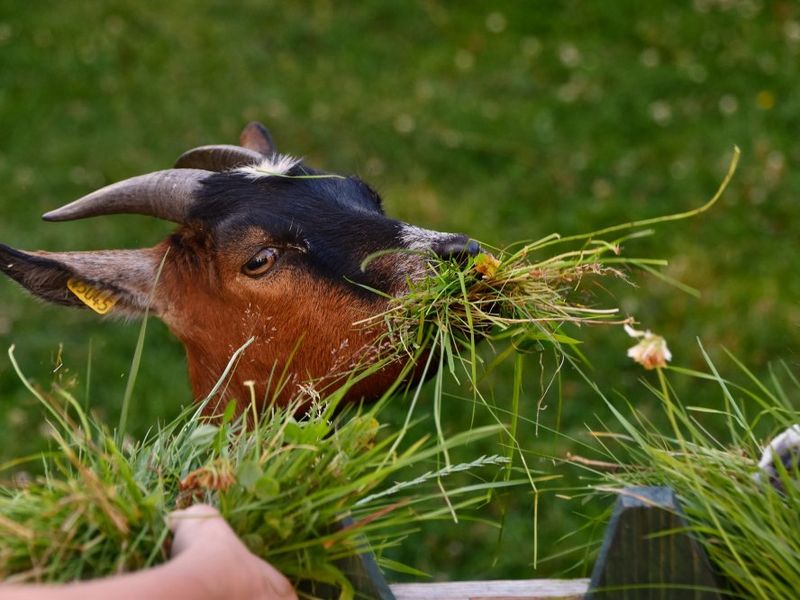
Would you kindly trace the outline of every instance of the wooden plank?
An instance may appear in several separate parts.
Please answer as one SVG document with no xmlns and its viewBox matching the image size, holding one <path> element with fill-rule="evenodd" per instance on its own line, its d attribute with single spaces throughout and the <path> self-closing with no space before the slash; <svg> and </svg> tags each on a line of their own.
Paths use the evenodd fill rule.
<svg viewBox="0 0 800 600">
<path fill-rule="evenodd" d="M 391 590 L 397 600 L 580 600 L 588 587 L 589 579 L 556 580 L 539 579 L 535 580 L 509 580 L 426 583 L 390 584 Z"/>
</svg>

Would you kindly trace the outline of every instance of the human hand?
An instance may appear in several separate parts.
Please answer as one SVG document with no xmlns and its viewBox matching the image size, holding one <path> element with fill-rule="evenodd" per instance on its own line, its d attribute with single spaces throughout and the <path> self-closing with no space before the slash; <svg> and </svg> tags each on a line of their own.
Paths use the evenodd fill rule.
<svg viewBox="0 0 800 600">
<path fill-rule="evenodd" d="M 186 571 L 186 576 L 196 578 L 210 597 L 233 599 L 286 600 L 298 600 L 288 580 L 273 567 L 250 552 L 215 508 L 205 504 L 196 504 L 186 509 L 173 512 L 169 518 L 169 525 L 173 532 L 172 559 L 169 564 L 183 567 Z"/>
</svg>

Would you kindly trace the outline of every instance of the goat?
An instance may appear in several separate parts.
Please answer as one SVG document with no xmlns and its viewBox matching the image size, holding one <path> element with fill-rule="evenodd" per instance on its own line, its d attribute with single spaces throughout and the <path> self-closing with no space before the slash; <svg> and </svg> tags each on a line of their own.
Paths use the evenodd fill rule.
<svg viewBox="0 0 800 600">
<path fill-rule="evenodd" d="M 358 327 L 353 324 L 385 311 L 388 297 L 405 292 L 409 281 L 424 274 L 428 252 L 444 257 L 476 255 L 480 247 L 465 235 L 426 230 L 386 217 L 378 193 L 357 177 L 330 174 L 307 167 L 302 160 L 278 153 L 266 128 L 253 122 L 243 130 L 239 145 L 202 146 L 182 154 L 174 168 L 134 177 L 102 188 L 43 216 L 46 221 L 63 221 L 121 213 L 137 213 L 177 222 L 180 227 L 156 246 L 144 249 L 73 252 L 25 252 L 0 244 L 0 269 L 34 295 L 51 303 L 125 316 L 142 315 L 146 309 L 163 320 L 185 347 L 193 395 L 200 400 L 213 389 L 233 353 L 252 337 L 228 383 L 226 397 L 235 398 L 243 409 L 253 390 L 263 406 L 272 400 L 285 405 L 303 386 L 341 380 L 341 373 L 370 358 L 382 327 Z M 346 399 L 376 398 L 396 379 L 402 366 L 392 363 L 351 386 Z M 401 251 L 382 253 L 362 270 L 365 257 L 388 250 Z M 277 390 L 276 381 L 283 372 L 285 385 Z"/>
</svg>

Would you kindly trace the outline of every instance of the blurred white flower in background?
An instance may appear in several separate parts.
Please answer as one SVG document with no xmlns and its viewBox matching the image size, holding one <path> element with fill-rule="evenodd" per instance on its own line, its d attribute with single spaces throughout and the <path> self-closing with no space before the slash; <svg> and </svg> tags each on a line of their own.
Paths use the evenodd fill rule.
<svg viewBox="0 0 800 600">
<path fill-rule="evenodd" d="M 640 340 L 636 345 L 628 349 L 627 356 L 643 366 L 647 369 L 661 368 L 666 366 L 667 362 L 671 360 L 672 356 L 667 346 L 666 340 L 662 337 L 653 333 L 649 330 L 641 331 L 637 330 L 626 324 L 623 327 L 629 336 Z"/>
</svg>

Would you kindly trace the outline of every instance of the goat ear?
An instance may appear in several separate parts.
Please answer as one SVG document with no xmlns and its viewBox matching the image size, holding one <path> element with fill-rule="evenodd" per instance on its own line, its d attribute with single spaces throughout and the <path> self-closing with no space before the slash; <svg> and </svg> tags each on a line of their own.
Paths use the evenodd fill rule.
<svg viewBox="0 0 800 600">
<path fill-rule="evenodd" d="M 264 125 L 258 122 L 250 122 L 243 130 L 240 136 L 240 146 L 258 152 L 266 157 L 270 157 L 277 154 L 277 149 L 269 132 Z"/>
<path fill-rule="evenodd" d="M 46 252 L 25 252 L 0 244 L 0 270 L 39 298 L 60 305 L 82 308 L 89 308 L 100 314 L 114 313 L 130 316 L 140 314 L 149 306 L 158 315 L 162 308 L 156 294 L 152 294 L 161 259 L 158 249 L 52 253 Z"/>
</svg>

